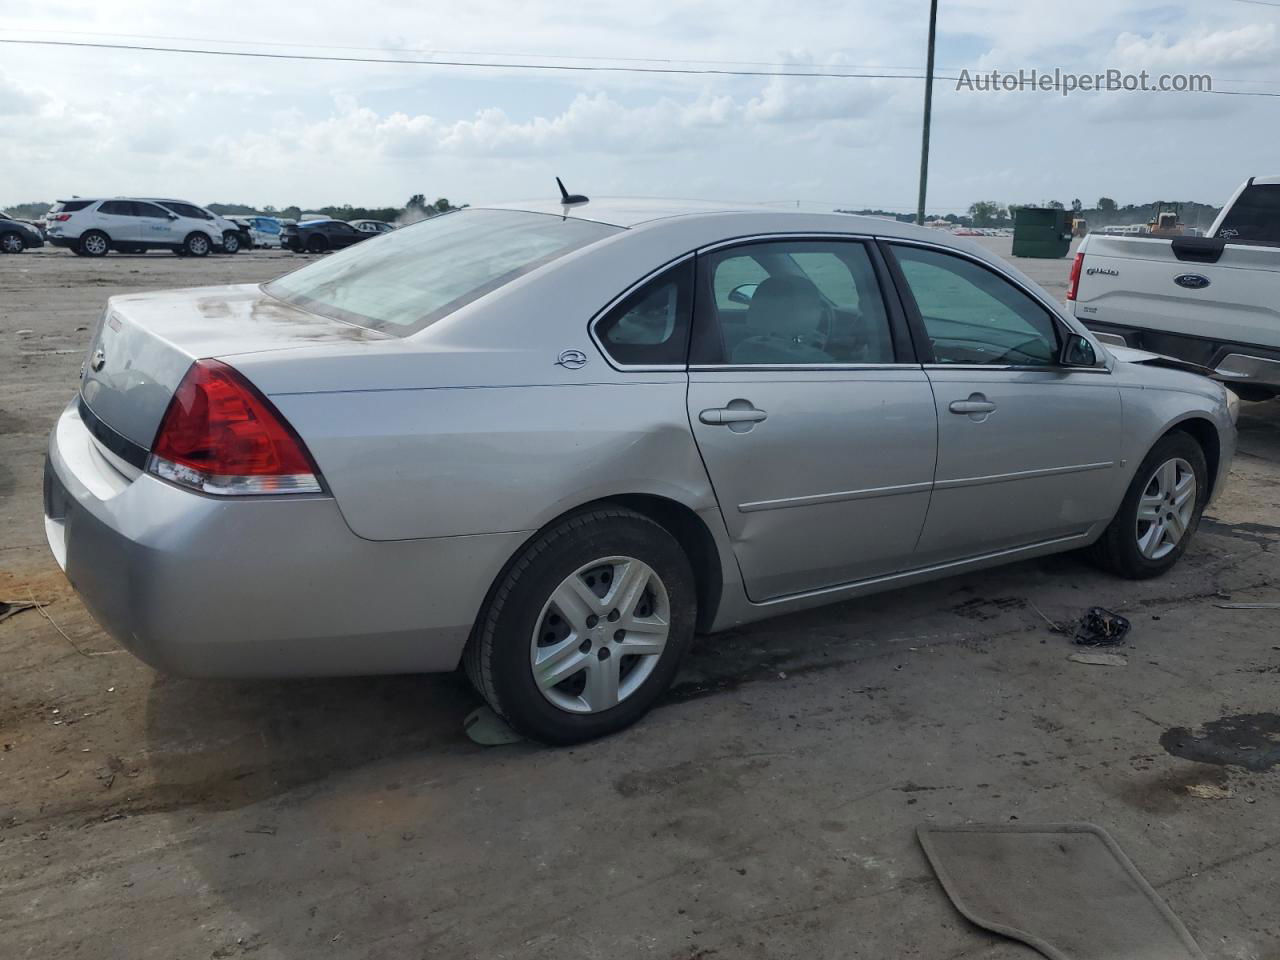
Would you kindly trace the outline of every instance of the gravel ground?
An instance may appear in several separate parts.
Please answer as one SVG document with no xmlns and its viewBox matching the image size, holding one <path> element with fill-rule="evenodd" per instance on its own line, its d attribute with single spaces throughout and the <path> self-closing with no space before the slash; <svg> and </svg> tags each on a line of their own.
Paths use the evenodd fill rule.
<svg viewBox="0 0 1280 960">
<path fill-rule="evenodd" d="M 157 253 L 90 260 L 47 249 L 0 259 L 0 599 L 39 598 L 50 605 L 0 622 L 0 954 L 5 957 L 212 958 L 420 957 L 477 958 L 1034 957 L 1030 950 L 972 928 L 951 908 L 914 841 L 916 825 L 971 820 L 1092 821 L 1112 833 L 1213 958 L 1280 957 L 1280 783 L 1276 683 L 1280 670 L 1280 610 L 1221 610 L 1221 600 L 1276 601 L 1280 532 L 1280 404 L 1246 405 L 1233 476 L 1180 566 L 1165 579 L 1134 584 L 1108 578 L 1071 556 L 1050 558 L 794 615 L 700 641 L 667 702 L 634 730 L 573 750 L 474 746 L 460 728 L 477 699 L 456 676 L 243 683 L 190 681 L 161 676 L 121 652 L 84 612 L 48 553 L 40 520 L 40 475 L 46 432 L 74 390 L 89 327 L 109 293 L 269 279 L 306 258 L 264 251 L 192 262 Z M 1041 617 L 1065 621 L 1095 603 L 1125 612 L 1134 622 L 1124 667 L 1083 666 Z M 1061 295 L 1069 261 L 1019 261 L 1019 266 Z"/>
</svg>

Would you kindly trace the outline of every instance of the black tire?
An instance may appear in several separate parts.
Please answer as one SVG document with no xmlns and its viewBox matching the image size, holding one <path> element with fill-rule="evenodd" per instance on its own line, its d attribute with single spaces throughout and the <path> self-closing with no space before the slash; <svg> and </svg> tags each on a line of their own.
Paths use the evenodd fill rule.
<svg viewBox="0 0 1280 960">
<path fill-rule="evenodd" d="M 1101 537 L 1090 549 L 1092 559 L 1099 565 L 1117 575 L 1129 579 L 1146 579 L 1162 575 L 1172 568 L 1185 551 L 1196 530 L 1209 493 L 1209 480 L 1206 460 L 1200 444 L 1189 434 L 1181 430 L 1174 430 L 1160 439 L 1142 461 L 1115 516 Z M 1138 517 L 1139 501 L 1154 482 L 1158 467 L 1178 458 L 1191 466 L 1196 483 L 1195 500 L 1190 522 L 1172 550 L 1155 560 L 1143 555 L 1138 542 Z"/>
<path fill-rule="evenodd" d="M 78 242 L 78 252 L 85 256 L 92 257 L 104 257 L 110 248 L 110 239 L 104 232 L 96 230 L 90 230 L 81 235 Z"/>
<path fill-rule="evenodd" d="M 694 634 L 697 605 L 695 579 L 687 557 L 671 533 L 645 516 L 623 508 L 606 506 L 565 517 L 541 533 L 519 553 L 495 586 L 476 623 L 462 661 L 470 680 L 493 709 L 521 735 L 552 745 L 567 745 L 597 738 L 622 730 L 645 715 L 671 684 Z M 664 648 L 648 676 L 615 706 L 593 713 L 574 713 L 555 705 L 536 685 L 531 662 L 532 643 L 553 592 L 575 572 L 601 558 L 631 557 L 650 567 L 667 593 L 669 630 Z M 607 649 L 598 654 L 602 662 L 609 657 Z M 624 668 L 626 657 L 618 657 L 619 670 Z"/>
<path fill-rule="evenodd" d="M 22 234 L 16 231 L 8 231 L 0 235 L 0 254 L 18 254 L 23 252 L 26 247 L 26 241 Z"/>
<path fill-rule="evenodd" d="M 212 247 L 212 242 L 207 235 L 199 231 L 194 231 L 184 239 L 183 248 L 184 255 L 195 257 L 204 257 L 208 255 Z"/>
<path fill-rule="evenodd" d="M 321 254 L 328 250 L 330 245 L 327 239 L 321 235 L 316 235 L 308 239 L 306 243 L 306 248 L 307 252 L 315 254 Z"/>
<path fill-rule="evenodd" d="M 241 250 L 241 242 L 238 234 L 231 231 L 226 231 L 223 235 L 223 241 L 222 252 L 229 255 L 235 255 Z"/>
</svg>

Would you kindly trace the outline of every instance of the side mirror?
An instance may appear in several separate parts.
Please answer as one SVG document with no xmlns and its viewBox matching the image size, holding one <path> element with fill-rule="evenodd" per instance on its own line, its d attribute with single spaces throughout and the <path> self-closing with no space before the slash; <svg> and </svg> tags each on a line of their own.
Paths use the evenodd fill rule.
<svg viewBox="0 0 1280 960">
<path fill-rule="evenodd" d="M 735 303 L 746 304 L 750 303 L 759 285 L 755 283 L 742 284 L 732 289 L 728 295 L 730 301 Z"/>
<path fill-rule="evenodd" d="M 1096 367 L 1098 363 L 1097 353 L 1089 340 L 1077 333 L 1072 333 L 1068 336 L 1062 352 L 1062 365 L 1069 367 Z"/>
<path fill-rule="evenodd" d="M 178 215 L 174 213 L 170 212 L 167 216 L 169 220 L 175 220 L 179 219 Z"/>
</svg>

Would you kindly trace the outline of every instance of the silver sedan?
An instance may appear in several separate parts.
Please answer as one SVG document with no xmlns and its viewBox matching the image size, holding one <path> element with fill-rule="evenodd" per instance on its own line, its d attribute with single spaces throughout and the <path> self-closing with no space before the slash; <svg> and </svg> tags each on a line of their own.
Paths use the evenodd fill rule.
<svg viewBox="0 0 1280 960">
<path fill-rule="evenodd" d="M 1222 386 L 1147 354 L 1105 348 L 1024 275 L 965 240 L 882 220 L 681 203 L 600 201 L 461 210 L 382 236 L 267 283 L 112 297 L 92 337 L 79 391 L 53 429 L 45 478 L 45 524 L 51 548 L 94 616 L 128 649 L 160 670 L 212 678 L 466 670 L 488 703 L 523 734 L 562 744 L 610 733 L 642 717 L 669 685 L 694 634 L 983 567 L 1084 547 L 1121 577 L 1151 577 L 1167 571 L 1186 549 L 1206 502 L 1221 489 L 1235 448 L 1234 408 Z"/>
</svg>

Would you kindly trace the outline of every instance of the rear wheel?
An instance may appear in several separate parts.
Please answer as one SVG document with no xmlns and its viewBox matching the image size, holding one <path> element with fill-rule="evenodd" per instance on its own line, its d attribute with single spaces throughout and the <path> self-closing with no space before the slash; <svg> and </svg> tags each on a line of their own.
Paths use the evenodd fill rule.
<svg viewBox="0 0 1280 960">
<path fill-rule="evenodd" d="M 311 253 L 317 254 L 326 252 L 329 248 L 329 242 L 325 237 L 318 235 L 309 238 L 306 244 L 306 250 Z"/>
<path fill-rule="evenodd" d="M 1208 472 L 1203 450 L 1194 438 L 1182 431 L 1174 431 L 1161 439 L 1142 461 L 1116 515 L 1102 536 L 1092 549 L 1094 558 L 1106 569 L 1129 579 L 1144 579 L 1161 575 L 1171 569 L 1185 551 L 1198 523 L 1208 497 Z"/>
<path fill-rule="evenodd" d="M 25 240 L 22 235 L 15 231 L 11 231 L 0 234 L 0 253 L 9 254 L 15 254 L 22 253 L 25 249 L 26 245 Z"/>
<path fill-rule="evenodd" d="M 187 256 L 202 257 L 208 255 L 212 245 L 210 239 L 206 234 L 197 231 L 190 234 L 184 239 L 183 250 Z"/>
<path fill-rule="evenodd" d="M 663 528 L 642 515 L 619 508 L 603 508 L 567 517 L 542 533 L 522 551 L 497 586 L 479 620 L 463 659 L 470 679 L 493 709 L 521 734 L 552 745 L 576 743 L 619 731 L 642 717 L 670 685 L 693 636 L 697 593 L 690 563 L 675 539 Z"/>
<path fill-rule="evenodd" d="M 86 256 L 95 257 L 105 256 L 110 248 L 110 241 L 105 233 L 95 230 L 91 230 L 82 235 L 79 241 L 79 252 Z"/>
</svg>

